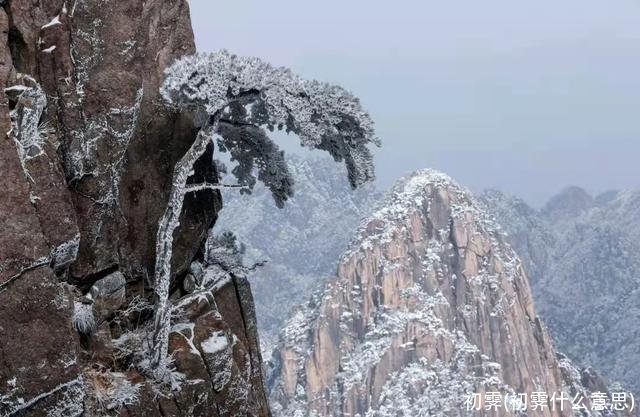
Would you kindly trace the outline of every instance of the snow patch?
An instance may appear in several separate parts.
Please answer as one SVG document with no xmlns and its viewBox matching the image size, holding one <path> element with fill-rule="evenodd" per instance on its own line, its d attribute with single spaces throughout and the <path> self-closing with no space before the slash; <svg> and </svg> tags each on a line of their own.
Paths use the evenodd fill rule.
<svg viewBox="0 0 640 417">
<path fill-rule="evenodd" d="M 49 22 L 41 27 L 42 30 L 59 25 L 61 25 L 60 17 L 59 15 L 55 17 Z"/>
<path fill-rule="evenodd" d="M 226 335 L 224 331 L 216 331 L 207 339 L 201 343 L 202 350 L 206 353 L 213 354 L 220 352 L 224 350 L 228 347 L 229 343 Z"/>
</svg>

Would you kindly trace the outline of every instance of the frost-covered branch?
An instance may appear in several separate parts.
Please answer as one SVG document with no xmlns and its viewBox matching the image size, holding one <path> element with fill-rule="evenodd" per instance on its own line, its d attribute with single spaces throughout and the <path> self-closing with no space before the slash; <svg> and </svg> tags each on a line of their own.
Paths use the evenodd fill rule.
<svg viewBox="0 0 640 417">
<path fill-rule="evenodd" d="M 225 119 L 221 119 L 220 122 L 221 125 L 225 124 L 237 127 L 242 127 L 242 126 L 259 128 L 257 127 L 260 127 L 252 123 L 235 120 Z"/>
<path fill-rule="evenodd" d="M 263 182 L 271 191 L 277 206 L 282 207 L 287 199 L 293 195 L 293 180 L 284 157 L 284 153 L 267 135 L 263 129 L 253 126 L 238 126 L 227 124 L 221 124 L 218 129 L 219 137 L 217 142 L 220 150 L 230 152 L 232 160 L 237 162 L 237 166 L 233 168 L 232 172 L 240 184 L 246 187 L 240 192 L 249 193 L 253 188 L 256 182 L 255 174 L 257 171 L 257 179 Z"/>
<path fill-rule="evenodd" d="M 185 189 L 186 193 L 195 192 L 205 190 L 218 190 L 230 188 L 234 188 L 243 189 L 247 187 L 239 184 L 223 184 L 201 183 L 191 184 L 186 185 Z"/>
<path fill-rule="evenodd" d="M 214 115 L 211 124 L 200 130 L 194 142 L 184 156 L 179 160 L 174 169 L 172 185 L 168 202 L 163 215 L 160 220 L 157 233 L 155 276 L 154 290 L 157 298 L 155 315 L 153 341 L 153 349 L 150 360 L 152 369 L 158 371 L 160 378 L 164 377 L 163 365 L 167 363 L 168 355 L 168 345 L 171 315 L 171 308 L 169 298 L 169 293 L 171 277 L 171 260 L 173 252 L 173 245 L 174 233 L 179 224 L 179 220 L 182 210 L 187 189 L 186 185 L 192 171 L 194 163 L 204 154 L 210 142 L 220 116 L 220 111 Z"/>
<path fill-rule="evenodd" d="M 232 172 L 237 178 L 241 192 L 250 192 L 258 179 L 271 190 L 277 205 L 281 206 L 293 193 L 293 179 L 284 158 L 284 154 L 268 135 L 266 131 L 285 130 L 298 136 L 303 146 L 325 150 L 337 161 L 346 161 L 350 183 L 354 188 L 372 179 L 374 175 L 370 144 L 379 144 L 374 135 L 373 123 L 355 96 L 340 87 L 314 81 L 306 81 L 284 68 L 276 68 L 257 58 L 238 57 L 225 51 L 210 54 L 198 54 L 180 59 L 167 69 L 161 92 L 166 102 L 178 111 L 195 112 L 201 120 L 207 120 L 189 150 L 175 166 L 169 200 L 158 227 L 156 249 L 155 288 L 157 299 L 150 366 L 160 379 L 167 375 L 168 353 L 168 340 L 171 317 L 169 294 L 174 233 L 178 226 L 185 195 L 190 192 L 227 187 L 219 184 L 188 184 L 188 180 L 193 174 L 194 163 L 203 155 L 211 139 L 216 135 L 219 149 L 230 153 L 237 165 Z"/>
<path fill-rule="evenodd" d="M 283 129 L 298 135 L 303 146 L 325 150 L 331 154 L 336 161 L 345 161 L 352 187 L 356 187 L 374 178 L 372 156 L 368 146 L 379 143 L 375 136 L 372 121 L 356 97 L 341 87 L 315 81 L 304 80 L 285 68 L 272 66 L 257 58 L 239 57 L 223 50 L 212 54 L 199 54 L 182 58 L 174 63 L 167 71 L 167 77 L 161 91 L 166 101 L 182 110 L 203 111 L 209 114 L 228 106 L 219 128 L 231 133 L 230 125 L 270 129 Z"/>
<path fill-rule="evenodd" d="M 45 152 L 43 150 L 47 129 L 40 124 L 40 118 L 47 104 L 46 95 L 38 83 L 31 77 L 20 73 L 17 78 L 26 85 L 17 84 L 4 90 L 7 95 L 12 96 L 16 102 L 15 108 L 10 113 L 12 127 L 8 135 L 14 140 L 25 176 L 30 180 L 32 179 L 27 169 L 27 161 L 40 155 Z"/>
</svg>

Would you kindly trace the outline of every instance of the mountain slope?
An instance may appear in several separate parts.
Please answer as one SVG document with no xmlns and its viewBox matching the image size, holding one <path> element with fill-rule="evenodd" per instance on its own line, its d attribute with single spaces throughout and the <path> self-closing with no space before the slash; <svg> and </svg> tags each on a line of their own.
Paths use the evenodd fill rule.
<svg viewBox="0 0 640 417">
<path fill-rule="evenodd" d="M 303 308 L 296 312 L 283 331 L 283 342 L 274 355 L 275 366 L 269 378 L 271 405 L 276 416 L 312 415 L 317 416 L 378 416 L 467 415 L 465 400 L 468 393 L 497 391 L 504 395 L 540 391 L 573 394 L 587 390 L 579 381 L 581 375 L 566 358 L 556 354 L 547 332 L 536 314 L 527 278 L 520 260 L 504 239 L 498 227 L 466 191 L 445 175 L 426 169 L 400 181 L 373 215 L 363 222 L 355 239 L 341 260 L 336 277 Z M 566 407 L 564 412 L 549 409 L 532 411 L 529 415 L 549 416 L 570 415 Z M 516 415 L 511 412 L 487 413 L 481 415 Z"/>
<path fill-rule="evenodd" d="M 485 193 L 480 197 L 484 205 L 502 220 L 502 224 L 510 242 L 520 254 L 531 276 L 532 287 L 540 314 L 548 325 L 560 349 L 585 366 L 593 366 L 610 379 L 620 381 L 636 392 L 640 392 L 640 368 L 628 365 L 640 361 L 640 331 L 637 325 L 640 319 L 640 192 L 631 191 L 607 193 L 594 198 L 574 186 L 555 196 L 542 210 L 534 210 L 518 199 L 495 191 Z"/>
<path fill-rule="evenodd" d="M 345 168 L 328 157 L 314 156 L 303 158 L 292 154 L 286 158 L 295 182 L 295 194 L 281 210 L 275 206 L 270 190 L 258 183 L 251 195 L 243 195 L 234 190 L 223 193 L 224 204 L 215 227 L 216 234 L 231 230 L 246 247 L 245 260 L 248 264 L 261 261 L 268 261 L 265 265 L 248 274 L 254 290 L 258 320 L 264 352 L 269 354 L 286 319 L 290 316 L 292 308 L 302 302 L 335 271 L 337 260 L 348 244 L 360 221 L 380 195 L 370 183 L 354 191 L 349 185 Z"/>
</svg>

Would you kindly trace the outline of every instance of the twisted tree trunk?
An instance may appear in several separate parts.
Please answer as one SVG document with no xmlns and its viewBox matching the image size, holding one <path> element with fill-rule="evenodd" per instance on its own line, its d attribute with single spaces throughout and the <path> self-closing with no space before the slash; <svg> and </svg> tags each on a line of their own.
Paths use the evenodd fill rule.
<svg viewBox="0 0 640 417">
<path fill-rule="evenodd" d="M 174 233 L 178 226 L 185 196 L 190 190 L 187 184 L 195 163 L 204 153 L 210 140 L 217 129 L 221 113 L 219 112 L 212 116 L 210 122 L 200 130 L 194 142 L 186 153 L 176 164 L 174 168 L 172 186 L 167 205 L 163 215 L 160 219 L 157 234 L 155 276 L 154 290 L 157 298 L 155 311 L 153 341 L 150 363 L 151 370 L 161 379 L 165 379 L 168 362 L 168 345 L 171 321 L 171 304 L 169 298 L 169 293 L 171 278 L 171 263 L 173 248 Z"/>
</svg>

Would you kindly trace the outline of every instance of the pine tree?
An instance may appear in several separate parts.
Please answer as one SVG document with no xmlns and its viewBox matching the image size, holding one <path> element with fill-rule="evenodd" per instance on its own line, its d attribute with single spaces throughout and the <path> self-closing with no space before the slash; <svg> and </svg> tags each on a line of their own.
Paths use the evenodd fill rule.
<svg viewBox="0 0 640 417">
<path fill-rule="evenodd" d="M 238 57 L 224 50 L 211 54 L 198 54 L 180 59 L 167 69 L 161 92 L 166 102 L 178 112 L 193 112 L 201 122 L 200 131 L 190 148 L 174 167 L 172 186 L 168 202 L 157 231 L 155 278 L 156 307 L 152 350 L 150 364 L 160 378 L 166 377 L 168 361 L 168 341 L 171 317 L 169 293 L 174 232 L 178 226 L 186 193 L 208 189 L 219 189 L 225 185 L 208 183 L 192 184 L 187 182 L 193 174 L 194 163 L 202 156 L 209 145 L 215 142 L 219 150 L 228 152 L 237 165 L 232 171 L 242 192 L 250 192 L 258 179 L 270 189 L 278 207 L 282 207 L 286 200 L 293 195 L 293 181 L 282 152 L 267 134 L 277 129 L 296 134 L 303 146 L 328 151 L 337 162 L 345 161 L 350 183 L 353 188 L 373 179 L 374 173 L 370 144 L 380 145 L 374 134 L 373 123 L 369 116 L 362 108 L 357 98 L 341 87 L 302 79 L 286 68 L 274 67 L 257 58 Z"/>
</svg>

